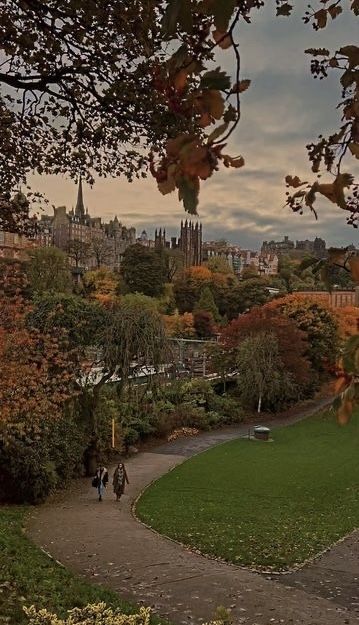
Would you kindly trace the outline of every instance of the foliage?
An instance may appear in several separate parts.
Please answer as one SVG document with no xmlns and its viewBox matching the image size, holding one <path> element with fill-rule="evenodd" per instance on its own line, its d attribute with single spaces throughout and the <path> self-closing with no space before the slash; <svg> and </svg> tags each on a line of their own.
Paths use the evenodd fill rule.
<svg viewBox="0 0 359 625">
<path fill-rule="evenodd" d="M 53 292 L 51 293 L 67 292 L 71 291 L 71 279 L 69 270 L 68 261 L 66 254 L 56 247 L 51 247 L 47 248 L 43 247 L 32 250 L 30 260 L 28 267 L 28 274 L 31 290 L 35 293 Z"/>
<path fill-rule="evenodd" d="M 246 338 L 240 343 L 237 352 L 237 364 L 238 376 L 237 381 L 241 402 L 246 407 L 253 408 L 258 407 L 258 413 L 263 406 L 267 409 L 277 409 L 299 396 L 293 375 L 288 371 L 280 357 L 278 341 L 274 333 L 262 331 Z"/>
<path fill-rule="evenodd" d="M 168 315 L 164 316 L 164 320 L 166 328 L 166 332 L 169 337 L 190 338 L 195 336 L 193 313 L 185 313 L 181 315 L 177 313 L 172 315 Z"/>
<path fill-rule="evenodd" d="M 233 274 L 233 271 L 225 258 L 221 256 L 211 256 L 206 263 L 206 265 L 211 272 L 214 273 L 229 274 Z"/>
<path fill-rule="evenodd" d="M 237 26 L 241 19 L 249 23 L 254 11 L 264 6 L 263 0 L 229 1 L 223 6 L 222 0 L 199 2 L 168 0 L 161 6 L 156 0 L 134 1 L 129 8 L 118 4 L 111 6 L 105 17 L 101 1 L 72 0 L 59 8 L 55 0 L 44 3 L 32 3 L 19 6 L 11 0 L 4 9 L 1 22 L 3 63 L 0 78 L 4 91 L 0 104 L 2 126 L 6 128 L 1 147 L 1 206 L 3 223 L 18 227 L 19 220 L 26 212 L 27 197 L 21 202 L 14 192 L 34 170 L 38 174 L 68 174 L 75 178 L 80 170 L 91 182 L 94 175 L 126 175 L 129 180 L 146 174 L 149 167 L 163 195 L 177 190 L 187 212 L 196 213 L 200 182 L 210 177 L 220 166 L 240 168 L 245 164 L 242 156 L 231 157 L 223 152 L 227 140 L 239 123 L 242 94 L 249 88 L 251 81 L 242 75 L 239 45 L 236 40 Z M 358 47 L 349 43 L 331 55 L 329 50 L 312 48 L 306 51 L 314 56 L 311 67 L 314 76 L 325 77 L 330 69 L 340 70 L 342 92 L 342 126 L 326 140 L 320 135 L 318 143 L 308 144 L 308 150 L 313 172 L 317 173 L 322 165 L 335 176 L 334 181 L 307 183 L 294 176 L 286 176 L 286 183 L 297 191 L 287 199 L 289 205 L 295 212 L 308 205 L 315 213 L 314 202 L 318 193 L 350 213 L 349 222 L 355 225 L 357 216 L 357 189 L 353 176 L 341 167 L 345 157 L 358 157 L 357 123 Z M 327 1 L 305 11 L 304 20 L 319 30 L 343 11 L 344 0 L 338 0 L 327 7 Z M 215 67 L 218 53 L 227 50 L 233 53 L 233 79 L 219 66 Z M 277 16 L 289 16 L 294 5 L 285 0 L 277 0 Z M 347 9 L 358 15 L 357 1 L 353 0 Z"/>
<path fill-rule="evenodd" d="M 272 334 L 276 337 L 278 344 L 279 356 L 285 367 L 299 386 L 304 390 L 313 376 L 307 356 L 310 348 L 308 342 L 307 335 L 304 331 L 297 328 L 295 321 L 280 313 L 278 309 L 268 307 L 254 308 L 248 313 L 231 322 L 222 332 L 219 360 L 223 360 L 224 371 L 236 370 L 238 359 L 238 348 L 243 340 L 263 332 Z"/>
<path fill-rule="evenodd" d="M 238 298 L 240 301 L 240 312 L 244 312 L 253 307 L 262 305 L 271 299 L 271 296 L 267 288 L 268 283 L 266 279 L 262 278 L 249 278 L 239 285 L 238 291 Z"/>
<path fill-rule="evenodd" d="M 56 615 L 52 614 L 45 610 L 36 610 L 34 606 L 24 609 L 29 619 L 29 625 L 50 625 L 56 621 L 56 625 L 72 625 L 75 623 L 78 625 L 89 625 L 90 622 L 96 622 L 96 625 L 150 625 L 151 621 L 151 608 L 140 607 L 139 612 L 134 614 L 129 615 L 123 612 L 122 608 L 112 608 L 103 603 L 89 605 L 83 608 L 75 608 L 69 611 L 67 620 L 59 620 Z M 219 616 L 216 621 L 213 621 L 207 625 L 226 625 Z"/>
<path fill-rule="evenodd" d="M 275 300 L 268 304 L 268 308 L 278 308 L 286 316 L 294 320 L 298 328 L 307 333 L 309 345 L 308 356 L 314 369 L 320 372 L 334 364 L 338 353 L 338 325 L 334 313 L 325 305 L 302 296 L 293 294 L 286 297 Z"/>
<path fill-rule="evenodd" d="M 164 258 L 155 250 L 147 248 L 139 244 L 126 248 L 121 266 L 121 272 L 127 288 L 130 293 L 138 292 L 153 297 L 158 297 L 163 293 L 166 280 L 166 268 L 164 262 Z"/>
<path fill-rule="evenodd" d="M 3 373 L 0 377 L 0 402 L 1 406 L 0 435 L 2 444 L 7 444 L 13 436 L 27 436 L 30 431 L 36 437 L 36 427 L 44 420 L 58 418 L 64 405 L 76 392 L 76 378 L 78 374 L 77 361 L 69 349 L 65 334 L 49 332 L 45 333 L 35 330 L 29 331 L 26 326 L 26 309 L 21 299 L 2 298 L 0 302 L 1 313 L 0 322 L 0 369 Z"/>
<path fill-rule="evenodd" d="M 84 275 L 82 279 L 86 295 L 90 298 L 98 300 L 101 304 L 108 304 L 114 300 L 118 290 L 119 281 L 117 275 L 107 267 L 101 267 L 100 269 L 88 271 Z"/>
<path fill-rule="evenodd" d="M 32 422 L 30 412 L 25 434 L 15 430 L 10 438 L 2 449 L 0 457 L 0 500 L 15 502 L 36 504 L 44 501 L 51 492 L 67 484 L 70 479 L 77 477 L 83 473 L 83 458 L 88 441 L 85 423 L 81 422 L 72 407 L 68 407 L 64 412 L 55 419 L 50 419 L 48 415 L 37 422 Z"/>
<path fill-rule="evenodd" d="M 201 292 L 200 297 L 194 308 L 195 317 L 197 313 L 204 311 L 211 314 L 214 321 L 219 322 L 220 318 L 219 312 L 214 300 L 212 293 L 208 286 L 203 288 Z"/>
<path fill-rule="evenodd" d="M 29 621 L 23 610 L 24 605 L 36 605 L 38 609 L 46 609 L 57 613 L 59 618 L 65 618 L 68 610 L 76 606 L 82 608 L 91 603 L 98 603 L 103 601 L 114 607 L 120 607 L 125 612 L 130 613 L 134 611 L 129 604 L 121 600 L 117 594 L 71 574 L 68 570 L 51 559 L 31 541 L 26 537 L 23 528 L 26 523 L 28 509 L 24 508 L 1 506 L 0 511 L 0 568 L 2 582 L 6 584 L 6 591 L 1 593 L 0 604 L 1 617 L 5 622 L 20 625 L 28 625 Z"/>
<path fill-rule="evenodd" d="M 66 331 L 66 335 L 72 347 L 82 348 L 96 344 L 96 336 L 104 321 L 104 312 L 100 305 L 96 302 L 88 301 L 80 297 L 71 294 L 53 293 L 46 293 L 39 295 L 35 295 L 32 308 L 27 317 L 27 325 L 42 332 Z"/>
<path fill-rule="evenodd" d="M 194 323 L 194 327 L 197 337 L 201 339 L 205 339 L 210 338 L 214 336 L 216 332 L 216 327 L 214 319 L 212 313 L 204 310 L 199 310 L 195 312 L 193 317 Z"/>
<path fill-rule="evenodd" d="M 349 306 L 333 309 L 337 320 L 338 326 L 339 335 L 342 340 L 347 339 L 359 333 L 359 311 L 357 307 Z"/>
<path fill-rule="evenodd" d="M 359 511 L 359 501 L 356 495 L 359 464 L 357 449 L 359 426 L 358 417 L 345 428 L 339 428 L 331 410 L 290 426 L 273 430 L 274 443 L 254 442 L 240 439 L 215 447 L 190 459 L 164 476 L 145 491 L 137 505 L 137 513 L 141 519 L 161 533 L 212 556 L 223 558 L 238 565 L 255 567 L 261 570 L 286 570 L 318 554 L 355 529 Z"/>
</svg>

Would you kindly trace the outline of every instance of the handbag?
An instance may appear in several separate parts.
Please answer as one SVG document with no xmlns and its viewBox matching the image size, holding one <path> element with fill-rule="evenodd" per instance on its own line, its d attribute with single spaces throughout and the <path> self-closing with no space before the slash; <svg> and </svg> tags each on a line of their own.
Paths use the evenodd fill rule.
<svg viewBox="0 0 359 625">
<path fill-rule="evenodd" d="M 96 475 L 92 480 L 92 486 L 96 488 L 98 485 L 98 478 Z"/>
</svg>

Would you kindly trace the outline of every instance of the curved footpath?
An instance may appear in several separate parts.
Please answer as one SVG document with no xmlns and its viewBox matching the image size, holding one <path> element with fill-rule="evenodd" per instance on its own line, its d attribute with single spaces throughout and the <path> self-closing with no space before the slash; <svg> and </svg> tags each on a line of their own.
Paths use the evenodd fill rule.
<svg viewBox="0 0 359 625">
<path fill-rule="evenodd" d="M 352 625 L 359 622 L 359 557 L 358 537 L 355 533 L 318 560 L 301 571 L 276 578 L 260 575 L 228 564 L 207 559 L 157 534 L 144 526 L 133 517 L 131 507 L 134 500 L 148 484 L 189 457 L 212 446 L 245 435 L 248 426 L 244 426 L 202 434 L 194 438 L 180 439 L 139 454 L 127 462 L 130 484 L 120 504 L 115 502 L 110 489 L 102 503 L 98 502 L 89 479 L 77 481 L 71 489 L 34 511 L 28 523 L 28 533 L 36 543 L 71 570 L 117 592 L 124 598 L 140 604 L 152 606 L 156 613 L 178 624 L 194 624 L 210 620 L 218 606 L 231 608 L 234 625 Z M 308 415 L 307 411 L 293 417 L 273 422 L 275 426 L 291 423 Z"/>
</svg>

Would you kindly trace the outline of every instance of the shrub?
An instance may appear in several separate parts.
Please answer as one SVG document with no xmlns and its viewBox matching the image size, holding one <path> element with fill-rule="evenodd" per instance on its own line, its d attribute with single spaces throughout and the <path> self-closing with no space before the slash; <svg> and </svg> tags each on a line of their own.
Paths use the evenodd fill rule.
<svg viewBox="0 0 359 625">
<path fill-rule="evenodd" d="M 151 619 L 151 608 L 141 607 L 138 613 L 129 615 L 123 613 L 119 608 L 115 609 L 108 607 L 104 603 L 88 605 L 84 608 L 75 608 L 68 612 L 68 617 L 64 620 L 59 618 L 54 614 L 49 613 L 46 609 L 37 611 L 34 606 L 28 608 L 24 608 L 25 612 L 29 619 L 31 625 L 70 625 L 88 625 L 91 623 L 98 625 L 150 625 Z M 207 625 L 224 625 L 224 621 L 218 620 Z"/>
<path fill-rule="evenodd" d="M 83 469 L 83 456 L 88 442 L 84 428 L 70 413 L 33 431 L 28 431 L 26 436 L 15 432 L 7 444 L 1 449 L 0 460 L 0 500 L 15 502 L 39 503 L 45 500 L 47 496 L 57 488 L 61 487 L 73 477 L 82 473 Z"/>
</svg>

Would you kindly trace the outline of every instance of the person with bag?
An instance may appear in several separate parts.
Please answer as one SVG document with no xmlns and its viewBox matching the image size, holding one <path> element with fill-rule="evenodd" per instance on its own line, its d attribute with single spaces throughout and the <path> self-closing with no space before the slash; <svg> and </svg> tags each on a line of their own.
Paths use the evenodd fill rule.
<svg viewBox="0 0 359 625">
<path fill-rule="evenodd" d="M 94 477 L 92 481 L 92 486 L 97 488 L 99 500 L 101 502 L 103 498 L 104 490 L 105 489 L 108 482 L 108 473 L 107 469 L 103 466 L 102 465 L 96 470 L 96 474 Z"/>
<path fill-rule="evenodd" d="M 116 496 L 116 500 L 119 501 L 125 489 L 125 483 L 129 484 L 129 482 L 125 466 L 121 461 L 115 470 L 113 478 L 113 489 Z"/>
</svg>

